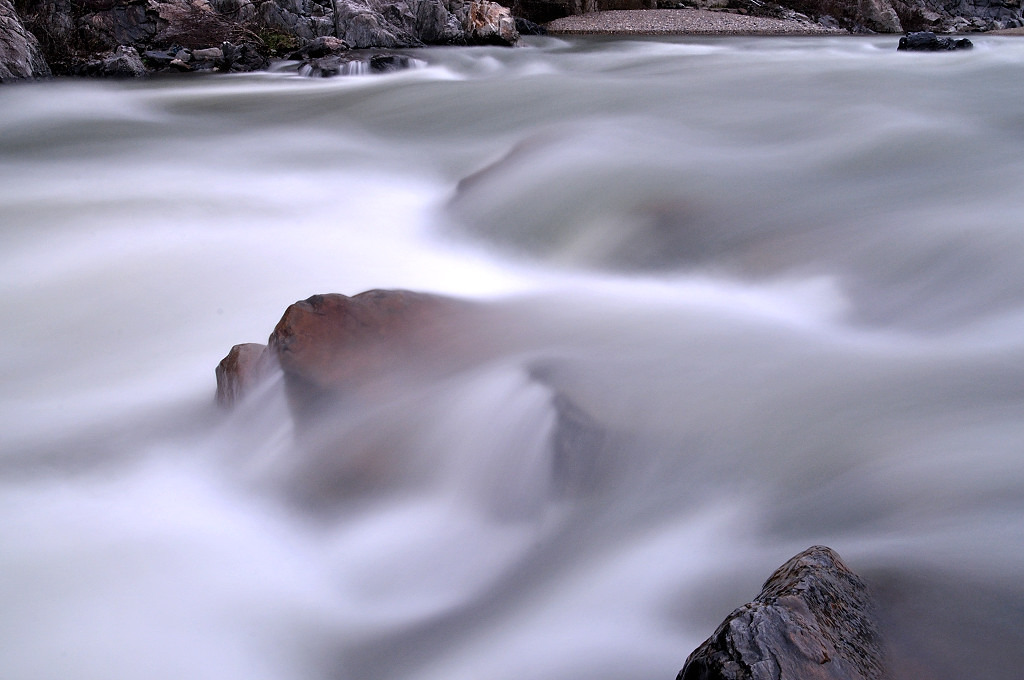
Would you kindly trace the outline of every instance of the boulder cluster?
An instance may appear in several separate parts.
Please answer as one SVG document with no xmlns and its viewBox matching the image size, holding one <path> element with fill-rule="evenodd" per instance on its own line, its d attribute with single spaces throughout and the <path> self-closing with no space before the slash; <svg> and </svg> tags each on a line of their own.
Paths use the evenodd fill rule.
<svg viewBox="0 0 1024 680">
<path fill-rule="evenodd" d="M 437 377 L 479 359 L 481 348 L 490 345 L 471 329 L 493 325 L 479 305 L 446 297 L 399 290 L 372 290 L 351 297 L 337 294 L 317 295 L 288 307 L 266 344 L 235 345 L 217 368 L 217 401 L 230 409 L 251 396 L 273 375 L 282 375 L 298 438 L 324 419 L 332 405 L 373 394 L 387 381 Z M 705 642 L 690 654 L 676 680 L 889 680 L 884 643 L 875 619 L 875 606 L 866 585 L 830 547 L 814 546 L 791 558 L 771 575 L 756 598 L 734 610 Z M 564 429 L 581 446 L 598 447 L 599 439 L 581 435 L 591 428 L 569 409 L 561 408 L 560 418 L 571 420 Z"/>
<path fill-rule="evenodd" d="M 61 75 L 132 77 L 160 71 L 246 71 L 266 68 L 269 60 L 319 52 L 315 59 L 361 49 L 394 49 L 436 45 L 514 45 L 519 39 L 516 21 L 508 8 L 488 0 L 0 0 L 0 81 Z"/>
</svg>

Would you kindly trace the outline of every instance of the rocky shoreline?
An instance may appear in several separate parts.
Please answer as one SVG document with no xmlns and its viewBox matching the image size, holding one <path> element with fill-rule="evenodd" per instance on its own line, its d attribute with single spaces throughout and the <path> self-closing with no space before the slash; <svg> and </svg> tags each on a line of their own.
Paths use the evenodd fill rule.
<svg viewBox="0 0 1024 680">
<path fill-rule="evenodd" d="M 271 59 L 318 59 L 343 55 L 351 50 L 412 48 L 430 45 L 515 45 L 521 36 L 510 9 L 490 0 L 191 0 L 0 0 L 0 82 L 63 75 L 131 77 L 158 72 L 222 71 L 233 72 L 265 69 Z"/>
<path fill-rule="evenodd" d="M 83 0 L 0 0 L 0 82 L 62 75 L 136 77 L 158 72 L 247 71 L 266 69 L 271 59 L 293 59 L 308 62 L 305 74 L 318 75 L 373 71 L 372 67 L 345 69 L 350 49 L 388 50 L 436 45 L 516 45 L 522 33 L 548 32 L 565 35 L 825 35 L 841 33 L 867 33 L 1015 31 L 1024 25 L 1020 0 L 983 5 L 967 0 L 955 3 L 921 0 L 780 0 L 786 4 L 757 0 L 511 0 L 505 5 L 491 0 Z"/>
</svg>

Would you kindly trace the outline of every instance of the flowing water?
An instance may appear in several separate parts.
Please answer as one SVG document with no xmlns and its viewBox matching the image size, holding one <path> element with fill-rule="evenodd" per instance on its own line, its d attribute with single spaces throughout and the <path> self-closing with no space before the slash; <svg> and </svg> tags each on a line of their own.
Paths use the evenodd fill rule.
<svg viewBox="0 0 1024 680">
<path fill-rule="evenodd" d="M 397 74 L 310 80 L 286 64 L 269 73 L 129 82 L 62 81 L 0 89 L 0 303 L 4 325 L 0 365 L 0 677 L 6 680 L 512 679 L 668 680 L 729 610 L 753 597 L 772 569 L 809 544 L 829 544 L 872 585 L 899 678 L 1019 678 L 1024 662 L 1024 102 L 1019 85 L 1024 41 L 979 36 L 971 53 L 897 54 L 893 37 L 870 38 L 603 40 L 533 38 L 524 48 L 433 49 L 411 52 L 423 66 Z M 400 382 L 341 405 L 321 424 L 332 445 L 309 446 L 273 379 L 230 414 L 215 407 L 213 368 L 233 343 L 264 340 L 288 304 L 320 292 L 354 293 L 377 287 L 438 292 L 481 301 L 494 321 L 479 357 L 433 379 Z M 452 329 L 452 353 L 466 343 L 465 329 Z"/>
</svg>

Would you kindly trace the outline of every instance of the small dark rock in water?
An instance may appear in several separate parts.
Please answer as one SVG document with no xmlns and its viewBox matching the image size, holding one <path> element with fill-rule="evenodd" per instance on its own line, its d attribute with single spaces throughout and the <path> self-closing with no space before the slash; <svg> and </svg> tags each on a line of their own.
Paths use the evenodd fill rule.
<svg viewBox="0 0 1024 680">
<path fill-rule="evenodd" d="M 234 44 L 230 42 L 223 42 L 220 47 L 221 57 L 215 58 L 214 62 L 218 71 L 225 72 L 248 72 L 266 69 L 269 64 L 269 60 L 253 43 L 246 43 Z"/>
<path fill-rule="evenodd" d="M 956 39 L 938 36 L 932 32 L 911 32 L 900 38 L 898 46 L 898 51 L 947 51 L 961 49 L 972 49 L 973 43 L 967 38 Z"/>
<path fill-rule="evenodd" d="M 360 75 L 370 73 L 388 73 L 411 68 L 419 62 L 405 55 L 385 54 L 378 54 L 365 58 L 355 58 L 347 56 L 332 55 L 319 58 L 305 59 L 299 67 L 299 75 L 311 77 L 331 77 L 339 75 Z"/>
<path fill-rule="evenodd" d="M 387 73 L 406 69 L 411 67 L 413 62 L 408 56 L 402 55 L 381 55 L 372 55 L 369 62 L 371 71 L 377 73 Z"/>
<path fill-rule="evenodd" d="M 689 656 L 676 680 L 882 680 L 888 677 L 884 664 L 883 646 L 874 617 L 874 608 L 863 581 L 846 566 L 835 552 L 824 546 L 814 546 L 790 559 L 767 580 L 757 598 L 732 612 L 709 639 Z"/>
<path fill-rule="evenodd" d="M 349 65 L 350 61 L 335 55 L 309 59 L 300 64 L 298 71 L 300 75 L 317 78 L 318 77 L 331 77 L 347 73 L 349 70 Z"/>
<path fill-rule="evenodd" d="M 515 25 L 517 30 L 520 35 L 547 35 L 547 29 L 540 25 L 522 17 L 515 17 Z"/>
</svg>

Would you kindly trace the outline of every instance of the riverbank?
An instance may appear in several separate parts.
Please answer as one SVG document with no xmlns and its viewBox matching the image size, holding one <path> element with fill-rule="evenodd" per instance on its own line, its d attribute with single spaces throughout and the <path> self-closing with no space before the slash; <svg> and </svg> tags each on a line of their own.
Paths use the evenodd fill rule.
<svg viewBox="0 0 1024 680">
<path fill-rule="evenodd" d="M 614 10 L 573 15 L 557 19 L 545 25 L 549 33 L 559 35 L 744 35 L 755 36 L 778 35 L 841 35 L 849 32 L 840 28 L 831 28 L 807 20 L 774 18 L 719 11 L 692 9 L 673 9 L 653 10 Z"/>
</svg>

